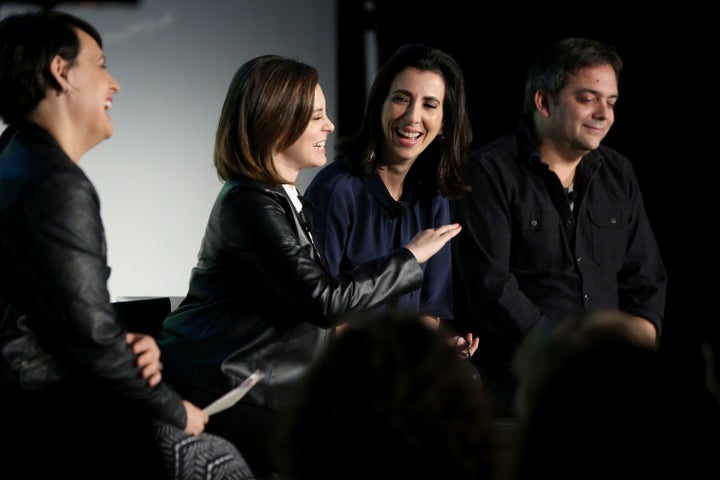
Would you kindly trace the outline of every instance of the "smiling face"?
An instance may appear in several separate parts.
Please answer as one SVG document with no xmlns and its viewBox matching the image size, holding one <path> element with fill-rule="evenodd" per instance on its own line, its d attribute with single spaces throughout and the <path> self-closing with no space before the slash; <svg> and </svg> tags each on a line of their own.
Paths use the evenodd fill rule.
<svg viewBox="0 0 720 480">
<path fill-rule="evenodd" d="M 283 178 L 294 182 L 300 170 L 305 168 L 320 167 L 327 163 L 326 150 L 327 136 L 334 131 L 335 126 L 327 115 L 325 98 L 319 83 L 315 88 L 313 114 L 303 134 L 291 145 L 281 152 L 276 152 L 273 158 L 276 168 Z"/>
<path fill-rule="evenodd" d="M 433 141 L 441 131 L 443 119 L 443 104 L 445 93 L 445 82 L 440 74 L 411 67 L 401 71 L 394 79 L 382 107 L 381 122 L 385 140 L 383 147 L 382 163 L 389 164 L 412 163 Z"/>
<path fill-rule="evenodd" d="M 105 55 L 95 40 L 84 31 L 76 29 L 80 45 L 79 54 L 73 63 L 67 69 L 67 81 L 69 88 L 67 95 L 68 109 L 71 120 L 83 137 L 82 141 L 88 149 L 113 135 L 113 129 L 108 112 L 112 105 L 112 95 L 120 91 L 119 83 L 106 71 Z"/>
<path fill-rule="evenodd" d="M 543 137 L 548 138 L 562 150 L 574 152 L 579 155 L 583 155 L 597 148 L 614 123 L 614 107 L 618 97 L 617 77 L 611 65 L 599 65 L 582 68 L 576 75 L 568 75 L 568 83 L 559 93 L 556 99 L 548 102 L 546 131 Z"/>
</svg>

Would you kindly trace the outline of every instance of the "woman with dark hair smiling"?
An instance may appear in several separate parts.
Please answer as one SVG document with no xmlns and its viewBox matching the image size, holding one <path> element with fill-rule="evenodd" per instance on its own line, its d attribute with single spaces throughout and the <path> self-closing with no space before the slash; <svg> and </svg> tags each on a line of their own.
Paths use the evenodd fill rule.
<svg viewBox="0 0 720 480">
<path fill-rule="evenodd" d="M 371 259 L 388 254 L 410 239 L 416 231 L 450 223 L 449 199 L 462 195 L 468 189 L 463 179 L 465 159 L 472 140 L 472 131 L 466 108 L 464 76 L 458 62 L 441 50 L 418 44 L 408 44 L 399 48 L 381 67 L 370 90 L 363 119 L 356 133 L 337 144 L 338 158 L 314 177 L 305 195 L 313 206 L 315 226 L 331 271 L 335 273 L 350 269 Z M 450 242 L 422 266 L 424 275 L 422 285 L 393 301 L 392 307 L 418 311 L 429 325 L 439 326 L 442 322 L 454 335 L 452 341 L 461 356 L 468 358 L 476 351 L 479 341 L 470 334 L 457 335 L 462 330 L 454 325 Z"/>
</svg>

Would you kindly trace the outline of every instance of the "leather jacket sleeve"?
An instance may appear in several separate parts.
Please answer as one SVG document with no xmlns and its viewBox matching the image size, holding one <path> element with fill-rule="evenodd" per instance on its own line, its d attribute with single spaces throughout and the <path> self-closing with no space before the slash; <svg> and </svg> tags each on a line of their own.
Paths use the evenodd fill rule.
<svg viewBox="0 0 720 480">
<path fill-rule="evenodd" d="M 239 274 L 252 276 L 255 283 L 271 289 L 271 293 L 281 300 L 286 311 L 293 309 L 305 313 L 304 318 L 318 326 L 327 328 L 335 325 L 349 313 L 373 308 L 395 297 L 419 288 L 422 282 L 422 270 L 412 253 L 403 247 L 386 256 L 359 266 L 351 271 L 334 276 L 314 257 L 312 246 L 302 231 L 298 231 L 296 216 L 286 197 L 279 193 L 252 188 L 238 187 L 229 192 L 220 209 L 220 224 L 228 245 L 227 252 L 234 257 L 234 264 L 249 266 L 249 271 Z"/>
<path fill-rule="evenodd" d="M 86 382 L 98 382 L 125 397 L 137 402 L 154 418 L 184 428 L 186 421 L 185 410 L 179 395 L 163 383 L 151 389 L 135 365 L 135 357 L 125 340 L 125 328 L 116 319 L 107 288 L 110 271 L 106 261 L 106 247 L 97 194 L 90 181 L 79 168 L 59 169 L 29 189 L 18 213 L 22 220 L 15 224 L 26 230 L 17 236 L 27 242 L 17 242 L 20 257 L 17 268 L 22 283 L 31 286 L 33 293 L 26 293 L 26 305 L 21 306 L 27 314 L 27 320 L 42 348 L 50 353 L 64 368 Z"/>
</svg>

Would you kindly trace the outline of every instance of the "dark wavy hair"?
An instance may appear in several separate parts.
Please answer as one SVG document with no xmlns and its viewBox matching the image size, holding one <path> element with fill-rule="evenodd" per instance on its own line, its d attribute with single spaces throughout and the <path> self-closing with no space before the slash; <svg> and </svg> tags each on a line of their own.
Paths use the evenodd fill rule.
<svg viewBox="0 0 720 480">
<path fill-rule="evenodd" d="M 371 87 L 366 103 L 364 116 L 358 129 L 352 136 L 339 140 L 336 146 L 337 156 L 345 156 L 351 168 L 358 174 L 366 175 L 375 171 L 382 161 L 379 155 L 384 137 L 381 121 L 382 108 L 393 81 L 398 74 L 409 67 L 437 73 L 444 79 L 445 91 L 443 106 L 443 136 L 439 137 L 421 154 L 413 165 L 414 178 L 422 182 L 430 182 L 429 189 L 449 197 L 456 197 L 467 191 L 468 187 L 464 179 L 464 167 L 468 151 L 473 139 L 473 134 L 467 111 L 464 75 L 458 63 L 449 55 L 438 49 L 418 44 L 406 44 L 399 48 L 381 67 Z"/>
<path fill-rule="evenodd" d="M 50 63 L 58 55 L 72 64 L 77 57 L 80 46 L 75 29 L 81 30 L 90 35 L 102 48 L 102 40 L 97 30 L 86 21 L 69 14 L 55 11 L 41 11 L 8 16 L 0 21 L 0 100 L 0 117 L 7 124 L 23 121 L 34 110 L 50 89 L 61 90 L 60 86 L 50 72 Z"/>
</svg>

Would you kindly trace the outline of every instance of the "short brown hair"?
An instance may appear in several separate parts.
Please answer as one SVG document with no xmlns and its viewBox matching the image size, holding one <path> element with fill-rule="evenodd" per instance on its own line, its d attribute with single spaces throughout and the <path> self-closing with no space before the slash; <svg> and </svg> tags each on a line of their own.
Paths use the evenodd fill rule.
<svg viewBox="0 0 720 480">
<path fill-rule="evenodd" d="M 273 151 L 287 149 L 303 134 L 311 118 L 314 105 L 315 86 L 320 82 L 316 68 L 299 61 L 275 55 L 265 55 L 254 58 L 241 66 L 230 84 L 222 109 L 216 136 L 214 162 L 219 178 L 224 181 L 240 175 L 272 184 L 289 183 L 287 179 L 283 179 L 277 171 L 272 160 Z"/>
</svg>

